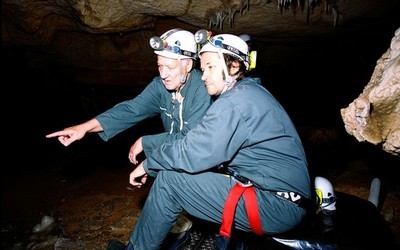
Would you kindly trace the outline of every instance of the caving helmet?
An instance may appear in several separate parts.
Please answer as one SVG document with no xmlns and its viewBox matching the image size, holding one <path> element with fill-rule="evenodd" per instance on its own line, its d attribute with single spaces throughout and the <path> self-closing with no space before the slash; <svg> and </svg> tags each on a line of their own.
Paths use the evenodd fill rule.
<svg viewBox="0 0 400 250">
<path fill-rule="evenodd" d="M 251 70 L 256 68 L 257 55 L 257 51 L 256 51 L 254 46 L 253 43 L 251 36 L 247 34 L 242 34 L 238 36 L 244 41 L 245 41 L 248 46 L 249 52 L 249 69 L 247 70 Z"/>
<path fill-rule="evenodd" d="M 220 34 L 211 36 L 204 30 L 199 30 L 195 35 L 196 42 L 203 45 L 198 53 L 200 58 L 203 52 L 219 52 L 224 54 L 228 54 L 239 59 L 239 60 L 243 61 L 247 70 L 249 67 L 249 56 L 248 45 L 244 40 L 237 36 L 230 34 Z"/>
<path fill-rule="evenodd" d="M 317 198 L 317 204 L 321 209 L 326 210 L 336 210 L 336 198 L 333 187 L 330 181 L 327 179 L 323 177 L 319 176 L 315 177 L 315 184 L 314 182 Z"/>
<path fill-rule="evenodd" d="M 194 34 L 188 31 L 179 28 L 175 28 L 168 31 L 163 34 L 159 37 L 155 36 L 151 38 L 149 42 L 151 47 L 155 50 L 154 53 L 161 56 L 173 59 L 195 59 L 197 55 L 197 45 L 194 39 Z"/>
</svg>

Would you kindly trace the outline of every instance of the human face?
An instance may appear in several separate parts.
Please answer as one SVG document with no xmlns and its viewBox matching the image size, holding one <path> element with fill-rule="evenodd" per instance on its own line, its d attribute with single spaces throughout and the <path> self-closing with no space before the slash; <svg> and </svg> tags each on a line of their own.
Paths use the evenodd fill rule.
<svg viewBox="0 0 400 250">
<path fill-rule="evenodd" d="M 229 71 L 229 74 L 232 76 L 236 75 L 236 74 L 239 70 L 240 69 L 240 65 L 239 61 L 232 61 Z"/>
<path fill-rule="evenodd" d="M 169 58 L 158 55 L 157 58 L 157 63 L 160 77 L 162 78 L 162 81 L 167 90 L 178 90 L 183 84 L 181 81 L 182 75 L 187 74 L 190 70 L 191 64 L 191 59 L 184 59 L 180 60 L 174 59 Z M 186 76 L 185 81 L 187 80 L 188 76 Z M 181 65 L 178 65 L 180 61 Z"/>
<path fill-rule="evenodd" d="M 222 61 L 217 52 L 203 52 L 201 55 L 201 59 L 200 61 L 201 65 L 201 69 L 203 72 L 202 79 L 205 83 L 206 88 L 209 95 L 214 95 L 218 96 L 222 93 L 226 85 L 226 81 L 223 74 L 223 66 Z"/>
</svg>

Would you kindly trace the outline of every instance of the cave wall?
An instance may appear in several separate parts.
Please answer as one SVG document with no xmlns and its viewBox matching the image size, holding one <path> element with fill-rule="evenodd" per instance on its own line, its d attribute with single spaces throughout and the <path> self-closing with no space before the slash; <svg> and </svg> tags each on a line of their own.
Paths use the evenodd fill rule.
<svg viewBox="0 0 400 250">
<path fill-rule="evenodd" d="M 86 113 L 78 117 L 84 119 L 138 93 L 157 73 L 155 66 L 155 56 L 148 43 L 150 37 L 161 34 L 170 28 L 181 27 L 194 32 L 202 28 L 218 33 L 250 34 L 256 43 L 258 52 L 257 69 L 264 85 L 273 93 L 284 106 L 299 127 L 326 127 L 333 126 L 345 129 L 340 111 L 361 94 L 374 73 L 378 59 L 388 50 L 394 33 L 400 26 L 398 11 L 400 2 L 395 0 L 373 1 L 309 1 L 310 5 L 305 5 L 305 1 L 263 1 L 103 1 L 60 1 L 4 0 L 2 4 L 2 82 L 9 86 L 11 96 L 17 96 L 25 102 L 27 107 L 36 110 L 45 108 L 52 116 L 67 108 L 68 98 L 72 98 L 81 104 L 76 109 L 84 108 Z M 380 145 L 389 134 L 390 125 L 379 138 L 371 140 L 363 137 L 361 141 L 368 141 Z M 39 100 L 59 103 L 63 108 L 54 105 L 46 106 L 37 104 L 31 105 Z M 16 111 L 11 111 L 10 117 L 17 121 L 21 119 Z M 359 140 L 360 136 L 350 130 L 349 134 Z M 63 122 L 68 121 L 67 117 L 62 117 Z M 36 112 L 27 112 L 30 117 Z M 395 117 L 379 115 L 375 117 Z M 379 85 L 376 79 L 373 85 Z M 32 85 L 33 80 L 39 84 Z M 392 152 L 398 149 L 388 149 Z"/>
</svg>

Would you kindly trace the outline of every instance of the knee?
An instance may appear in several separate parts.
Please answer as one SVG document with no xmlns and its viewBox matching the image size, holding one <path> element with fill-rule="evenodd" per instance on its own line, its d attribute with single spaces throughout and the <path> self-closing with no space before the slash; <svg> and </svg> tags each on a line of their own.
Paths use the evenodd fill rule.
<svg viewBox="0 0 400 250">
<path fill-rule="evenodd" d="M 163 184 L 164 185 L 168 185 L 171 183 L 173 183 L 175 185 L 183 180 L 182 175 L 184 173 L 180 173 L 175 171 L 160 171 L 157 176 L 156 179 L 158 182 Z"/>
</svg>

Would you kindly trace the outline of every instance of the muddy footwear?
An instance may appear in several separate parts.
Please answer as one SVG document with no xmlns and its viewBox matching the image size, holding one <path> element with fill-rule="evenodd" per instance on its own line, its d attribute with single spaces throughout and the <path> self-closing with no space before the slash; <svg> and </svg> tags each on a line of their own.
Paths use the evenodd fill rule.
<svg viewBox="0 0 400 250">
<path fill-rule="evenodd" d="M 123 243 L 117 240 L 111 240 L 107 242 L 106 250 L 123 250 L 127 249 L 127 246 Z"/>
<path fill-rule="evenodd" d="M 188 217 L 187 213 L 186 212 L 182 212 L 177 219 L 176 223 L 170 231 L 164 243 L 163 244 L 162 249 L 175 250 L 183 249 L 182 248 L 190 243 L 191 236 L 189 232 L 192 226 L 192 222 Z"/>
<path fill-rule="evenodd" d="M 230 249 L 241 250 L 245 250 L 249 249 L 242 239 L 228 238 L 221 235 L 220 234 L 216 234 L 214 240 L 214 250 L 221 250 Z"/>
<path fill-rule="evenodd" d="M 175 234 L 180 234 L 184 232 L 186 232 L 190 230 L 192 226 L 192 221 L 189 219 L 187 214 L 185 213 L 187 212 L 181 212 L 175 224 L 171 230 L 170 229 L 170 233 Z"/>
<path fill-rule="evenodd" d="M 170 244 L 167 249 L 170 250 L 177 250 L 181 249 L 185 246 L 189 244 L 190 244 L 190 242 L 191 236 L 189 231 L 181 233 L 177 238 L 176 238 L 171 242 L 171 246 Z"/>
</svg>

